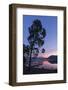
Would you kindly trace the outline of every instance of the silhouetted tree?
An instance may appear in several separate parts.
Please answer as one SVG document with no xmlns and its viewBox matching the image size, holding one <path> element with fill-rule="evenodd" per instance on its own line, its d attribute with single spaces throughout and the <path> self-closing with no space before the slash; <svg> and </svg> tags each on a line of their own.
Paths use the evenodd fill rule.
<svg viewBox="0 0 68 90">
<path fill-rule="evenodd" d="M 24 68 L 26 64 L 26 58 L 27 60 L 26 56 L 29 56 L 29 46 L 24 44 L 23 45 L 23 63 L 24 67 L 23 65 Z"/>
<path fill-rule="evenodd" d="M 40 47 L 44 44 L 44 39 L 46 35 L 46 31 L 42 26 L 42 24 L 40 20 L 37 19 L 33 21 L 32 25 L 28 28 L 29 30 L 29 35 L 28 39 L 30 47 L 30 53 L 29 66 L 29 70 L 30 72 L 31 63 L 32 55 L 32 51 L 35 49 L 33 48 Z"/>
<path fill-rule="evenodd" d="M 34 48 L 33 51 L 34 56 L 37 57 L 39 52 L 38 48 Z"/>
<path fill-rule="evenodd" d="M 43 53 L 45 53 L 45 49 L 43 47 L 42 52 Z"/>
</svg>

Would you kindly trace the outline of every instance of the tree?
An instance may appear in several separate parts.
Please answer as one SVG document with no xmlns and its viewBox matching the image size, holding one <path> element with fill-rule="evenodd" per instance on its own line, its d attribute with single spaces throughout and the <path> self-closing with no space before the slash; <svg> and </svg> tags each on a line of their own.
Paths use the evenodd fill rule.
<svg viewBox="0 0 68 90">
<path fill-rule="evenodd" d="M 41 47 L 44 43 L 44 39 L 46 35 L 46 31 L 42 26 L 42 24 L 40 20 L 36 19 L 37 20 L 34 20 L 32 24 L 28 29 L 29 29 L 29 33 L 28 40 L 30 47 L 30 55 L 29 66 L 29 70 L 30 72 L 31 63 L 32 55 L 32 51 L 36 48 L 37 48 Z"/>
<path fill-rule="evenodd" d="M 33 53 L 34 56 L 37 57 L 39 52 L 38 48 L 34 48 L 32 53 Z"/>
<path fill-rule="evenodd" d="M 29 56 L 29 46 L 24 44 L 23 45 L 23 58 L 24 68 L 27 60 L 27 58 L 25 57 Z"/>
<path fill-rule="evenodd" d="M 43 47 L 42 52 L 43 53 L 45 53 L 45 49 Z"/>
</svg>

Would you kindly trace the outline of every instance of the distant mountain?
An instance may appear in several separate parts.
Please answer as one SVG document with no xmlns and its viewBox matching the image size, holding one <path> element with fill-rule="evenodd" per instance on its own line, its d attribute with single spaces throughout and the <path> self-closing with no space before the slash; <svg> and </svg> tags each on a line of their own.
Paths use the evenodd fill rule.
<svg viewBox="0 0 68 90">
<path fill-rule="evenodd" d="M 56 63 L 57 65 L 57 56 L 55 55 L 50 56 L 48 57 L 48 61 L 51 63 Z"/>
</svg>

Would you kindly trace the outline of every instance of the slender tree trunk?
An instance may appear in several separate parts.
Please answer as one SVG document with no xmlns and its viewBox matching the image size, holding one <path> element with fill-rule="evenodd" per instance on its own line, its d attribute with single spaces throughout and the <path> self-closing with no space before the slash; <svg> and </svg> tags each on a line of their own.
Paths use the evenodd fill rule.
<svg viewBox="0 0 68 90">
<path fill-rule="evenodd" d="M 29 73 L 31 69 L 31 65 L 32 53 L 32 49 L 30 53 L 29 65 Z"/>
</svg>

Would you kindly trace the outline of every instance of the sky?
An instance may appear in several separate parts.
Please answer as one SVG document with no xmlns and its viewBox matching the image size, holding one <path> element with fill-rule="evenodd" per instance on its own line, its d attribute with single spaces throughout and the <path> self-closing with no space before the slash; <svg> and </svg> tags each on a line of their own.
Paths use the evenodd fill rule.
<svg viewBox="0 0 68 90">
<path fill-rule="evenodd" d="M 27 39 L 29 35 L 28 28 L 29 27 L 33 24 L 32 23 L 35 19 L 39 19 L 41 21 L 42 25 L 42 27 L 46 29 L 46 36 L 44 40 L 45 43 L 44 44 L 41 48 L 44 48 L 45 49 L 45 53 L 44 54 L 40 53 L 42 54 L 38 54 L 40 55 L 38 56 L 47 57 L 51 55 L 56 55 L 57 53 L 57 16 L 44 16 L 30 15 L 24 15 L 23 18 L 23 43 L 26 45 L 30 44 L 29 43 Z"/>
</svg>

